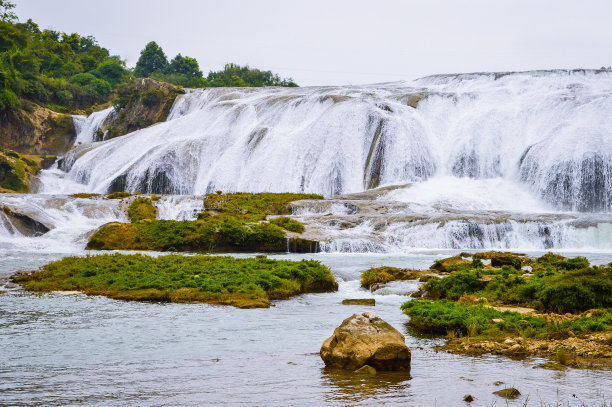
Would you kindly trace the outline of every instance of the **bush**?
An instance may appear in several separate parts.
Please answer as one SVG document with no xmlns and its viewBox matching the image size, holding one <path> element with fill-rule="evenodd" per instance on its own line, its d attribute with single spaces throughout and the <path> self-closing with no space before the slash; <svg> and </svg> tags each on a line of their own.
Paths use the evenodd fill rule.
<svg viewBox="0 0 612 407">
<path fill-rule="evenodd" d="M 162 90 L 158 89 L 151 89 L 144 92 L 141 99 L 144 106 L 151 107 L 160 104 L 164 98 L 164 94 Z"/>
<path fill-rule="evenodd" d="M 15 93 L 10 90 L 6 89 L 2 89 L 0 92 L 0 111 L 9 111 L 19 109 L 20 105 L 19 101 Z"/>
<path fill-rule="evenodd" d="M 296 220 L 292 219 L 288 217 L 281 217 L 279 218 L 273 218 L 269 220 L 270 223 L 278 226 L 286 230 L 298 233 L 304 233 L 304 225 L 300 222 Z"/>
<path fill-rule="evenodd" d="M 566 336 L 568 332 L 579 334 L 601 331 L 612 328 L 612 308 L 604 309 L 594 313 L 590 316 L 582 316 L 578 319 L 561 322 L 548 322 L 544 317 L 526 315 L 508 311 L 499 311 L 486 306 L 463 303 L 455 303 L 445 300 L 441 300 L 433 302 L 421 300 L 412 300 L 402 304 L 402 310 L 411 317 L 409 324 L 422 332 L 441 334 L 453 333 L 460 336 L 485 334 L 493 336 L 500 334 L 525 335 L 542 339 L 556 337 L 561 335 Z M 493 323 L 494 319 L 503 321 Z"/>
</svg>

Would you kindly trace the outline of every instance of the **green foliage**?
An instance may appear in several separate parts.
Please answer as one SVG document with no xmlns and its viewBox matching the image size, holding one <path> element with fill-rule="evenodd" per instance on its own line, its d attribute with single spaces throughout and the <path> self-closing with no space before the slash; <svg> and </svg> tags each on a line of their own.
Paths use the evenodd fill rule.
<svg viewBox="0 0 612 407">
<path fill-rule="evenodd" d="M 270 223 L 278 226 L 286 230 L 298 233 L 304 233 L 304 225 L 300 222 L 296 220 L 292 219 L 288 217 L 280 217 L 278 218 L 273 218 L 269 220 Z"/>
<path fill-rule="evenodd" d="M 425 288 L 429 296 L 436 299 L 445 298 L 452 300 L 457 300 L 462 296 L 472 294 L 481 289 L 483 285 L 479 280 L 481 276 L 479 272 L 457 271 L 442 279 L 430 279 L 425 284 Z"/>
<path fill-rule="evenodd" d="M 283 299 L 306 292 L 324 292 L 337 290 L 337 284 L 328 268 L 316 261 L 304 260 L 298 262 L 282 260 L 278 261 L 268 259 L 264 256 L 240 259 L 231 257 L 189 256 L 172 255 L 155 257 L 139 255 L 108 254 L 99 256 L 69 257 L 49 264 L 39 271 L 18 276 L 14 279 L 23 285 L 25 289 L 34 291 L 79 290 L 89 294 L 102 294 L 116 299 L 185 302 L 206 302 L 232 305 L 240 307 L 267 307 L 272 299 Z"/>
<path fill-rule="evenodd" d="M 419 278 L 421 273 L 416 270 L 398 268 L 394 267 L 383 266 L 381 267 L 371 268 L 361 274 L 361 287 L 369 289 L 376 284 L 385 284 L 392 281 L 413 280 Z"/>
<path fill-rule="evenodd" d="M 167 70 L 169 64 L 166 56 L 161 47 L 155 42 L 151 40 L 142 51 L 135 68 L 134 73 L 137 77 L 150 77 L 154 72 L 159 71 L 163 72 Z"/>
<path fill-rule="evenodd" d="M 150 42 L 141 53 L 141 57 L 137 63 L 135 70 L 135 75 L 141 77 L 147 77 L 185 87 L 194 88 L 202 87 L 206 86 L 206 82 L 200 69 L 197 60 L 193 58 L 179 54 L 168 63 L 167 59 L 161 47 L 154 42 Z"/>
<path fill-rule="evenodd" d="M 15 4 L 9 1 L 5 0 L 0 0 L 0 20 L 3 21 L 13 22 L 18 18 L 12 10 L 17 6 Z"/>
<path fill-rule="evenodd" d="M 289 213 L 288 204 L 292 201 L 302 199 L 320 199 L 320 195 L 281 193 L 236 193 L 234 194 L 207 194 L 204 201 L 205 211 L 200 214 L 197 221 L 152 220 L 133 224 L 111 223 L 103 226 L 91 237 L 87 247 L 91 249 L 181 251 L 220 251 L 224 252 L 249 251 L 279 252 L 287 250 L 287 241 L 284 230 L 275 224 L 263 222 L 268 214 Z M 312 242 L 300 239 L 292 239 L 296 251 L 310 251 L 309 247 Z M 148 198 L 141 198 L 133 203 L 135 209 L 129 208 L 135 213 L 148 205 L 153 206 Z M 132 218 L 132 214 L 128 211 L 131 220 L 154 219 L 150 210 L 148 217 Z"/>
<path fill-rule="evenodd" d="M 158 104 L 163 100 L 164 96 L 162 89 L 149 89 L 142 94 L 141 100 L 143 104 L 148 107 L 154 106 Z"/>
<path fill-rule="evenodd" d="M 128 192 L 117 192 L 109 194 L 106 197 L 106 199 L 121 199 L 132 196 L 132 193 Z"/>
<path fill-rule="evenodd" d="M 152 220 L 156 219 L 157 215 L 157 209 L 150 198 L 143 197 L 139 197 L 133 201 L 128 208 L 128 216 L 131 222 L 135 222 L 143 220 Z"/>
<path fill-rule="evenodd" d="M 471 295 L 506 304 L 529 306 L 545 311 L 561 313 L 579 312 L 592 308 L 612 307 L 612 266 L 598 266 L 590 267 L 588 260 L 583 257 L 569 259 L 559 255 L 549 253 L 533 261 L 534 275 L 522 275 L 513 267 L 506 265 L 496 269 L 483 269 L 481 265 L 475 262 L 461 265 L 459 270 L 442 279 L 428 281 L 424 286 L 429 298 L 457 300 L 462 296 Z"/>
<path fill-rule="evenodd" d="M 247 65 L 242 67 L 236 64 L 230 63 L 225 65 L 223 70 L 215 72 L 209 72 L 207 79 L 207 86 L 216 87 L 231 87 L 235 86 L 242 87 L 280 86 L 287 87 L 297 87 L 298 85 L 290 78 L 281 79 L 277 74 L 274 74 L 270 71 L 262 71 L 258 69 L 251 68 Z"/>
<path fill-rule="evenodd" d="M 95 69 L 91 71 L 91 74 L 95 75 L 96 77 L 105 81 L 109 83 L 113 87 L 115 87 L 121 83 L 129 79 L 130 74 L 128 70 L 124 68 L 123 63 L 121 61 L 111 58 L 101 64 Z"/>
<path fill-rule="evenodd" d="M 9 99 L 21 98 L 50 107 L 56 110 L 67 112 L 77 109 L 83 109 L 98 103 L 106 103 L 110 99 L 112 87 L 128 77 L 128 72 L 117 57 L 110 56 L 108 50 L 98 45 L 94 37 L 83 37 L 76 33 L 68 34 L 50 30 L 40 30 L 36 24 L 29 20 L 25 23 L 20 23 L 9 17 L 0 22 L 0 91 L 5 102 L 0 104 L 0 111 L 15 111 L 20 107 L 20 103 L 12 103 Z M 0 9 L 8 3 L 3 1 L 0 5 Z"/>
<path fill-rule="evenodd" d="M 507 333 L 519 335 L 529 330 L 532 337 L 541 338 L 558 337 L 560 333 L 569 332 L 576 334 L 582 334 L 612 329 L 612 308 L 604 309 L 590 316 L 584 315 L 577 319 L 560 322 L 550 322 L 540 316 L 533 316 L 507 311 L 502 312 L 483 305 L 451 302 L 447 300 L 441 300 L 433 302 L 422 300 L 413 300 L 402 304 L 402 310 L 411 317 L 410 324 L 421 331 L 430 333 L 445 334 L 451 332 L 455 334 L 472 336 L 484 333 L 491 335 L 502 333 Z M 494 323 L 493 318 L 501 322 Z"/>
</svg>

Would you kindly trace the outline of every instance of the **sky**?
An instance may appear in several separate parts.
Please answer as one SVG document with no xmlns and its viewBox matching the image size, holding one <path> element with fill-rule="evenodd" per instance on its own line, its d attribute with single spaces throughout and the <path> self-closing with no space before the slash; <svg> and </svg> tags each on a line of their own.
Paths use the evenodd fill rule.
<svg viewBox="0 0 612 407">
<path fill-rule="evenodd" d="M 432 74 L 448 73 L 566 68 L 595 68 L 612 65 L 612 0 L 368 0 L 232 0 L 103 0 L 10 0 L 18 6 L 15 10 L 21 22 L 31 18 L 43 28 L 94 36 L 100 44 L 126 61 L 128 66 L 133 67 L 146 43 L 154 41 L 161 45 L 169 59 L 179 53 L 196 58 L 205 76 L 211 70 L 220 70 L 227 61 L 273 71 L 284 77 L 292 77 L 300 86 L 358 84 L 408 80 Z"/>
</svg>

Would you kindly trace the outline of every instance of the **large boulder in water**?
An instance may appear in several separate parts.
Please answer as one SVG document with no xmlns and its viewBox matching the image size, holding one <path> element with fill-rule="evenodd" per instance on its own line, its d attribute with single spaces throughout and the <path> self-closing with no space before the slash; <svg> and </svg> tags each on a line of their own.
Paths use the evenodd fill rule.
<svg viewBox="0 0 612 407">
<path fill-rule="evenodd" d="M 389 324 L 372 312 L 365 312 L 361 314 L 355 314 L 345 320 L 334 332 L 332 336 L 325 340 L 321 348 L 320 354 L 326 366 L 352 370 L 368 365 L 382 371 L 410 371 L 411 350 L 406 346 L 404 336 Z"/>
</svg>

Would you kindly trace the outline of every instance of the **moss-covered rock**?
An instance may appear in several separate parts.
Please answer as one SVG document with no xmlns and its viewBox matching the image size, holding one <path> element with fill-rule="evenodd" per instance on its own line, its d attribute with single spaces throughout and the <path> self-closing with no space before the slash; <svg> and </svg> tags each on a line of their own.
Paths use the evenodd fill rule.
<svg viewBox="0 0 612 407">
<path fill-rule="evenodd" d="M 404 269 L 393 267 L 383 266 L 381 267 L 372 268 L 362 273 L 361 280 L 361 287 L 368 289 L 375 290 L 377 286 L 383 285 L 392 281 L 416 280 L 422 277 L 430 275 L 430 272 L 410 269 Z"/>
<path fill-rule="evenodd" d="M 286 238 L 283 230 L 276 226 L 265 222 L 252 224 L 244 224 L 231 219 L 221 220 L 213 219 L 206 221 L 202 220 L 194 221 L 146 220 L 128 224 L 114 222 L 104 225 L 93 234 L 88 243 L 87 249 L 100 250 L 146 250 L 169 251 L 212 252 L 284 252 L 289 251 L 301 253 L 313 252 L 318 250 L 317 242 L 300 239 Z"/>
<path fill-rule="evenodd" d="M 31 183 L 30 180 L 40 169 L 48 167 L 55 158 L 55 156 L 47 156 L 25 155 L 19 154 L 11 150 L 0 150 L 0 192 L 13 192 L 22 193 L 29 192 Z"/>
<path fill-rule="evenodd" d="M 144 197 L 139 197 L 132 201 L 129 206 L 127 211 L 129 220 L 132 222 L 135 222 L 143 220 L 152 220 L 156 219 L 157 215 L 157 209 L 150 198 Z"/>
<path fill-rule="evenodd" d="M 101 133 L 106 133 L 106 139 L 117 137 L 149 126 L 166 120 L 173 104 L 178 96 L 185 93 L 181 87 L 147 78 L 137 78 L 131 82 L 118 87 L 116 92 L 115 105 L 116 114 L 109 117 L 100 129 Z"/>
</svg>

